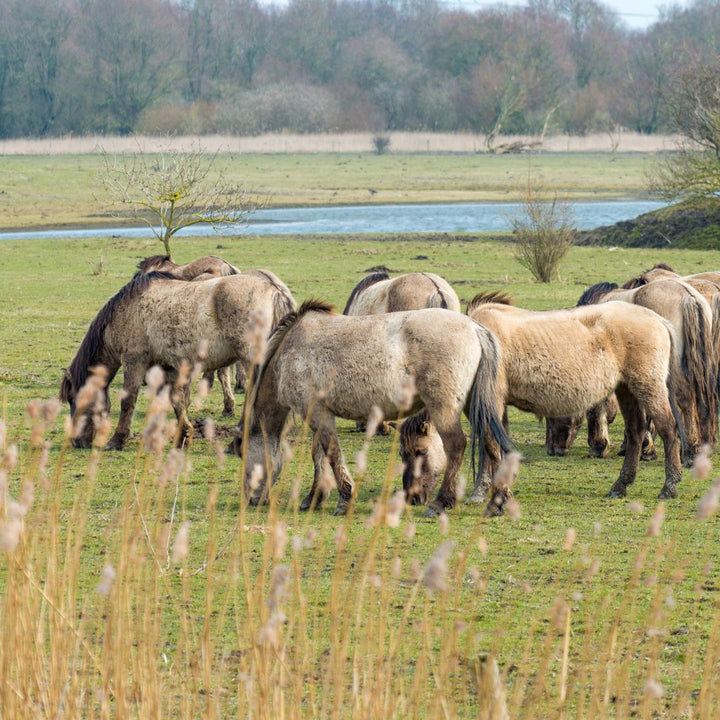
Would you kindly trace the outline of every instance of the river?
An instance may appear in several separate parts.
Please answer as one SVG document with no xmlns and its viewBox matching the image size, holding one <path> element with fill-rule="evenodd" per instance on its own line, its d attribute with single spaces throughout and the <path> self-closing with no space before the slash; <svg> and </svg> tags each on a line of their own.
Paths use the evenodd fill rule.
<svg viewBox="0 0 720 720">
<path fill-rule="evenodd" d="M 451 204 L 424 204 L 337 206 L 297 208 L 275 208 L 260 210 L 252 214 L 247 223 L 229 226 L 217 231 L 206 225 L 198 225 L 184 230 L 179 234 L 192 235 L 277 235 L 395 233 L 471 233 L 504 232 L 510 230 L 512 217 L 523 217 L 524 205 L 520 203 L 455 203 Z M 653 201 L 570 202 L 575 227 L 582 231 L 634 218 L 639 215 L 663 207 L 665 203 Z M 150 234 L 148 227 L 106 227 L 0 233 L 0 240 L 104 237 L 143 237 Z"/>
</svg>

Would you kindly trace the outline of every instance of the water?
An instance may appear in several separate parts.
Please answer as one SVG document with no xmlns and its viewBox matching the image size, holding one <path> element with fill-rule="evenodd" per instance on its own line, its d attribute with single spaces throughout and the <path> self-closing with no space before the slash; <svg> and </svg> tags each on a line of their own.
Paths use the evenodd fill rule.
<svg viewBox="0 0 720 720">
<path fill-rule="evenodd" d="M 503 232 L 511 229 L 511 219 L 522 215 L 525 207 L 519 203 L 455 203 L 451 204 L 429 204 L 338 206 L 303 208 L 279 208 L 260 210 L 250 216 L 249 223 L 225 227 L 217 232 L 208 226 L 193 226 L 178 234 L 199 236 L 216 235 L 280 235 L 443 232 L 452 233 L 466 233 Z M 587 230 L 634 218 L 639 215 L 663 207 L 665 203 L 652 201 L 609 201 L 605 202 L 571 202 L 576 229 Z M 81 238 L 105 236 L 124 237 L 146 237 L 151 233 L 147 227 L 131 228 L 110 228 L 46 230 L 0 233 L 0 240 L 69 238 Z"/>
</svg>

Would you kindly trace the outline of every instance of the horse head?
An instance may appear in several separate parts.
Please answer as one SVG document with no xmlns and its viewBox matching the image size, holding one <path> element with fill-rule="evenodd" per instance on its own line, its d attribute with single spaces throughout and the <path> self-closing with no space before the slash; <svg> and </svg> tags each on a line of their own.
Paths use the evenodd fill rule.
<svg viewBox="0 0 720 720">
<path fill-rule="evenodd" d="M 400 454 L 404 465 L 403 476 L 403 488 L 410 503 L 415 505 L 428 504 L 440 479 L 446 468 L 446 458 L 441 439 L 428 417 L 428 413 L 424 410 L 406 419 L 400 428 Z"/>
<path fill-rule="evenodd" d="M 95 420 L 108 411 L 110 406 L 107 388 L 107 369 L 102 366 L 91 368 L 91 373 L 81 388 L 77 389 L 71 371 L 64 368 L 59 394 L 60 400 L 68 403 L 73 423 L 73 429 L 71 441 L 74 447 L 84 449 L 91 448 L 95 431 Z"/>
</svg>

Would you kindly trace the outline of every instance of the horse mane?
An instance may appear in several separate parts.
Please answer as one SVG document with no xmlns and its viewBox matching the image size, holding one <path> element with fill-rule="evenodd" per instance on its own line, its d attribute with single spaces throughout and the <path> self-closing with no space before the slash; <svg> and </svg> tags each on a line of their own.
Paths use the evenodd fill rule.
<svg viewBox="0 0 720 720">
<path fill-rule="evenodd" d="M 670 266 L 663 262 L 659 262 L 661 263 L 656 263 L 650 270 L 660 269 L 675 273 L 677 274 L 675 270 Z"/>
<path fill-rule="evenodd" d="M 478 293 L 468 302 L 466 314 L 468 314 L 481 305 L 493 303 L 512 306 L 512 300 L 510 296 L 500 291 L 490 291 L 483 293 Z"/>
<path fill-rule="evenodd" d="M 605 282 L 601 282 L 593 285 L 583 292 L 576 304 L 578 306 L 594 304 L 600 301 L 601 298 L 609 292 L 618 288 L 617 283 Z"/>
<path fill-rule="evenodd" d="M 103 306 L 92 321 L 70 366 L 65 373 L 60 392 L 60 400 L 68 401 L 72 392 L 77 392 L 87 381 L 90 367 L 97 364 L 100 353 L 104 345 L 104 332 L 110 323 L 115 313 L 122 305 L 144 293 L 151 284 L 160 279 L 177 280 L 171 273 L 155 271 L 149 273 L 136 275 L 112 297 Z"/>
<path fill-rule="evenodd" d="M 647 285 L 648 282 L 643 272 L 639 277 L 632 278 L 626 282 L 620 287 L 623 289 L 635 289 Z"/>
<path fill-rule="evenodd" d="M 369 287 L 379 282 L 391 278 L 387 272 L 376 272 L 366 276 L 353 288 L 343 311 L 343 315 L 347 315 L 349 310 L 357 296 L 363 291 Z"/>
<path fill-rule="evenodd" d="M 254 408 L 257 395 L 264 372 L 288 333 L 302 318 L 306 314 L 310 312 L 319 312 L 331 315 L 334 311 L 334 306 L 324 301 L 316 299 L 308 299 L 302 303 L 299 309 L 288 311 L 273 330 L 268 338 L 265 355 L 262 364 L 253 366 L 251 390 L 250 394 L 246 399 L 246 403 L 251 413 L 247 416 L 251 426 L 254 421 Z"/>
<path fill-rule="evenodd" d="M 404 420 L 400 426 L 400 439 L 401 447 L 405 447 L 409 437 L 420 434 L 424 434 L 423 427 L 429 420 L 429 414 L 426 408 L 423 409 Z"/>
<path fill-rule="evenodd" d="M 136 276 L 140 275 L 144 275 L 151 271 L 152 267 L 161 266 L 167 263 L 171 263 L 176 266 L 176 264 L 172 262 L 170 255 L 162 255 L 158 254 L 147 257 L 139 262 L 136 267 Z"/>
</svg>

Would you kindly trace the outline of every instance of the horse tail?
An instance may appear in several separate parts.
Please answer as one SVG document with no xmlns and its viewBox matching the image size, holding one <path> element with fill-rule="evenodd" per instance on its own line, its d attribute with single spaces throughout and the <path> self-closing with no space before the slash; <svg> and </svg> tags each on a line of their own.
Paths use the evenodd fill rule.
<svg viewBox="0 0 720 720">
<path fill-rule="evenodd" d="M 426 272 L 421 273 L 430 281 L 434 287 L 432 294 L 428 296 L 426 307 L 431 308 L 437 308 L 448 309 L 448 302 L 441 287 L 432 275 Z"/>
<path fill-rule="evenodd" d="M 708 315 L 703 301 L 693 296 L 684 296 L 680 303 L 682 318 L 682 338 L 683 348 L 681 362 L 682 370 L 690 385 L 697 410 L 703 442 L 713 442 L 717 428 L 717 409 L 718 393 L 716 373 L 716 366 L 712 334 L 712 320 Z"/>
<path fill-rule="evenodd" d="M 676 351 L 675 346 L 676 342 L 675 337 L 675 332 L 673 326 L 668 322 L 666 326 L 671 345 L 670 359 L 668 373 L 666 379 L 666 385 L 668 392 L 669 405 L 676 424 L 680 445 L 680 454 L 681 458 L 686 456 L 687 448 L 687 439 L 682 418 L 682 414 L 677 403 L 677 387 L 679 382 L 682 382 L 682 375 L 680 365 L 674 361 Z"/>
<path fill-rule="evenodd" d="M 711 310 L 712 317 L 711 326 L 711 361 L 713 377 L 713 388 L 715 393 L 716 403 L 716 414 L 720 409 L 720 293 L 714 295 L 712 299 Z"/>
<path fill-rule="evenodd" d="M 473 476 L 476 482 L 480 479 L 483 470 L 485 450 L 485 434 L 488 428 L 503 453 L 511 451 L 511 442 L 502 424 L 502 419 L 498 413 L 496 404 L 497 394 L 496 383 L 500 357 L 500 349 L 496 336 L 488 329 L 476 322 L 476 331 L 482 350 L 482 354 L 471 391 L 469 414 L 471 427 L 471 459 Z"/>
</svg>

